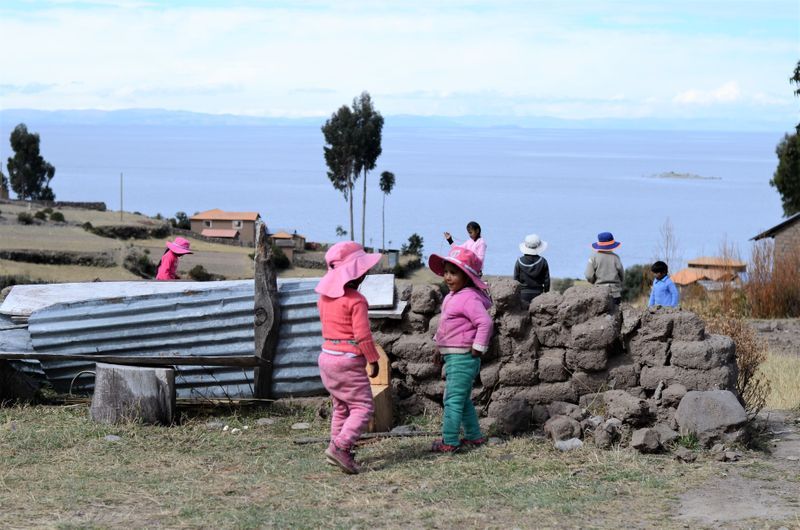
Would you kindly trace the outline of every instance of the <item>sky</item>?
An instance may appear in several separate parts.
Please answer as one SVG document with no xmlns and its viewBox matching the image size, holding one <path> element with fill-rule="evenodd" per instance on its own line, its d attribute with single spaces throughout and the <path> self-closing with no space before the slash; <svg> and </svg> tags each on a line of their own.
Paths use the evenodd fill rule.
<svg viewBox="0 0 800 530">
<path fill-rule="evenodd" d="M 0 33 L 5 44 L 0 55 L 0 109 L 26 108 L 43 110 L 152 108 L 222 114 L 275 117 L 327 116 L 366 89 L 383 115 L 553 117 L 564 119 L 729 119 L 743 128 L 785 124 L 787 129 L 797 122 L 799 106 L 788 80 L 800 56 L 800 0 L 591 1 L 471 0 L 335 1 L 268 1 L 4 0 L 0 1 Z"/>
</svg>

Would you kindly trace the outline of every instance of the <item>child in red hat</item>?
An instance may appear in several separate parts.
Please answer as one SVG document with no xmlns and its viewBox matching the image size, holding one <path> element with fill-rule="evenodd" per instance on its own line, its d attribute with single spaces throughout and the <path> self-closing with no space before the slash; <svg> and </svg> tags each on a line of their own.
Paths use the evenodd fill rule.
<svg viewBox="0 0 800 530">
<path fill-rule="evenodd" d="M 329 463 L 339 466 L 345 473 L 355 474 L 360 471 L 354 460 L 353 446 L 366 428 L 373 414 L 373 402 L 371 388 L 365 367 L 369 362 L 371 378 L 377 376 L 379 355 L 372 337 L 368 317 L 368 304 L 366 298 L 357 290 L 369 270 L 380 261 L 382 255 L 366 253 L 361 245 L 350 241 L 334 244 L 325 255 L 328 270 L 315 289 L 320 295 L 318 305 L 324 341 L 318 363 L 322 380 L 332 399 L 331 440 L 325 454 Z"/>
<path fill-rule="evenodd" d="M 486 293 L 488 286 L 481 278 L 481 259 L 469 249 L 456 246 L 451 248 L 448 256 L 431 255 L 429 265 L 432 271 L 443 278 L 450 291 L 444 298 L 439 324 L 435 337 L 437 348 L 434 354 L 434 362 L 438 365 L 444 363 L 446 379 L 442 433 L 442 439 L 434 442 L 431 449 L 435 452 L 454 452 L 462 446 L 478 446 L 485 442 L 478 423 L 477 413 L 471 400 L 471 392 L 474 381 L 480 371 L 481 355 L 487 351 L 493 331 L 493 322 L 487 311 L 492 304 Z M 459 436 L 462 424 L 464 429 L 464 439 Z"/>
</svg>

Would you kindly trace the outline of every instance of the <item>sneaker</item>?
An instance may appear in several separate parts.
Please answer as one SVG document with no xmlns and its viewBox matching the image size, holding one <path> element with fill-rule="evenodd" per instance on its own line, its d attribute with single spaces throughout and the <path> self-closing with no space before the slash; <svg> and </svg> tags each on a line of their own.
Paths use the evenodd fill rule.
<svg viewBox="0 0 800 530">
<path fill-rule="evenodd" d="M 481 437 L 473 440 L 463 439 L 460 440 L 462 446 L 469 448 L 476 448 L 484 445 L 487 441 L 486 437 Z"/>
<path fill-rule="evenodd" d="M 359 469 L 354 460 L 354 453 L 349 450 L 339 448 L 332 440 L 325 452 L 328 463 L 338 466 L 343 472 L 349 474 L 359 474 Z"/>
<path fill-rule="evenodd" d="M 453 453 L 459 450 L 460 446 L 447 444 L 441 439 L 433 442 L 431 448 L 431 452 L 442 453 Z"/>
</svg>

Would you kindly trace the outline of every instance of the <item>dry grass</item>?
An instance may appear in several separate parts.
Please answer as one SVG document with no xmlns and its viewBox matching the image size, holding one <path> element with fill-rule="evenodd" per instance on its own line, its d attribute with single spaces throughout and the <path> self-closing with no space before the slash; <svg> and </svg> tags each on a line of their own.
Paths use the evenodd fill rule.
<svg viewBox="0 0 800 530">
<path fill-rule="evenodd" d="M 365 446 L 358 453 L 368 472 L 348 477 L 323 462 L 323 445 L 292 445 L 291 423 L 312 420 L 310 435 L 324 435 L 328 426 L 308 413 L 282 414 L 272 426 L 256 427 L 254 420 L 271 412 L 260 410 L 221 412 L 217 419 L 233 427 L 251 427 L 236 434 L 205 428 L 206 417 L 188 416 L 180 427 L 164 428 L 133 424 L 111 427 L 88 422 L 86 406 L 64 407 L 41 406 L 0 408 L 0 450 L 3 462 L 0 472 L 0 527 L 156 527 L 253 528 L 257 527 L 436 528 L 582 527 L 615 528 L 631 525 L 651 527 L 670 526 L 669 517 L 678 492 L 709 477 L 711 464 L 685 465 L 667 456 L 644 456 L 631 451 L 596 451 L 589 448 L 562 454 L 540 439 L 520 436 L 505 444 L 456 455 L 433 455 L 428 452 L 429 438 L 383 440 Z M 105 442 L 107 433 L 121 436 L 120 442 Z"/>
<path fill-rule="evenodd" d="M 760 368 L 760 373 L 769 381 L 771 389 L 766 401 L 766 406 L 771 409 L 795 409 L 800 407 L 800 357 L 776 354 L 770 353 Z"/>
<path fill-rule="evenodd" d="M 119 211 L 110 211 L 102 212 L 98 211 L 64 207 L 66 208 L 55 208 L 54 211 L 59 211 L 63 214 L 67 223 L 75 223 L 79 225 L 88 221 L 95 225 L 143 224 L 151 224 L 158 222 L 144 215 L 134 214 L 130 212 L 124 212 L 122 221 L 120 221 L 120 216 Z M 0 211 L 3 217 L 12 222 L 16 223 L 17 213 L 28 212 L 32 214 L 39 210 L 43 210 L 46 207 L 40 206 L 30 205 L 20 202 L 18 203 L 0 203 Z"/>
<path fill-rule="evenodd" d="M 66 282 L 89 282 L 98 279 L 106 281 L 139 280 L 139 278 L 122 267 L 112 267 L 108 268 L 79 266 L 75 265 L 57 265 L 35 264 L 4 260 L 0 260 L 0 275 L 22 275 L 27 276 L 34 280 L 57 283 Z"/>
<path fill-rule="evenodd" d="M 97 236 L 88 232 L 77 226 L 45 224 L 46 225 L 38 225 L 0 224 L 0 249 L 43 249 L 57 251 L 76 251 L 89 252 L 118 251 L 124 247 L 124 242 Z"/>
<path fill-rule="evenodd" d="M 753 243 L 748 271 L 749 277 L 745 289 L 751 316 L 755 318 L 779 318 L 800 316 L 800 283 L 797 279 L 800 272 L 800 251 L 790 252 L 777 259 L 774 252 L 774 241 L 770 239 L 764 239 Z"/>
</svg>

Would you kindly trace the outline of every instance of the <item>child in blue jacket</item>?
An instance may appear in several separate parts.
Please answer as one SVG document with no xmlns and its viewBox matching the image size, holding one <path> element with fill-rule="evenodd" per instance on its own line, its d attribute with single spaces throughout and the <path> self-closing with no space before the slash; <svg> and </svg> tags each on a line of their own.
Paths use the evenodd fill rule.
<svg viewBox="0 0 800 530">
<path fill-rule="evenodd" d="M 679 303 L 679 294 L 675 285 L 668 275 L 668 267 L 666 263 L 662 261 L 657 261 L 650 267 L 655 276 L 649 299 L 649 306 L 655 306 L 657 305 L 671 307 L 677 307 Z"/>
</svg>

